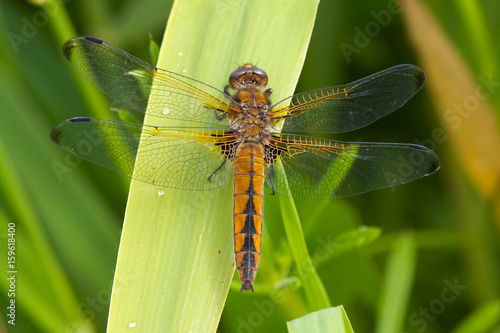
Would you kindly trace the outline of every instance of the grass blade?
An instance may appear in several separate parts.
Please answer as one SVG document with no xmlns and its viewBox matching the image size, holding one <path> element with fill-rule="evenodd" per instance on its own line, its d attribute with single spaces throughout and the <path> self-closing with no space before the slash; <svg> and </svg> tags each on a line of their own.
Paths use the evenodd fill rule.
<svg viewBox="0 0 500 333">
<path fill-rule="evenodd" d="M 403 235 L 397 240 L 388 259 L 385 275 L 385 282 L 383 287 L 376 332 L 382 333 L 399 332 L 403 331 L 406 312 L 414 278 L 416 262 L 416 245 L 412 234 Z"/>
<path fill-rule="evenodd" d="M 313 311 L 328 308 L 331 304 L 322 282 L 317 273 L 307 249 L 299 218 L 293 199 L 285 197 L 280 197 L 280 201 L 283 217 L 285 229 L 294 261 L 296 265 L 299 276 L 303 284 L 306 297 L 307 298 L 309 311 Z"/>
<path fill-rule="evenodd" d="M 337 307 L 325 309 L 308 314 L 303 317 L 287 322 L 288 332 L 293 333 L 309 332 L 312 333 L 316 332 L 327 333 L 329 332 L 334 333 L 353 333 L 353 330 L 343 306 L 337 306 Z"/>
</svg>

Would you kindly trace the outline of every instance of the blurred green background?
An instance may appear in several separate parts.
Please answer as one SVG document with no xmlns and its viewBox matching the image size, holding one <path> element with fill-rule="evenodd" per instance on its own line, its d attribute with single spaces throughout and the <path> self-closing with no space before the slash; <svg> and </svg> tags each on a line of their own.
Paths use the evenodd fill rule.
<svg viewBox="0 0 500 333">
<path fill-rule="evenodd" d="M 500 141 L 498 116 L 500 108 L 500 28 L 498 20 L 500 5 L 493 0 L 476 3 L 459 0 L 440 2 L 403 1 L 405 9 L 394 11 L 397 1 L 326 1 L 320 2 L 315 27 L 297 92 L 347 83 L 400 63 L 414 63 L 424 68 L 428 82 L 412 100 L 396 112 L 363 129 L 333 137 L 340 140 L 418 143 L 433 148 L 440 157 L 442 166 L 436 174 L 408 184 L 335 201 L 296 201 L 310 252 L 333 306 L 343 304 L 356 332 L 500 332 L 500 250 L 499 241 L 500 219 Z M 6 264 L 7 223 L 16 223 L 17 307 L 16 328 L 6 324 L 7 280 L 2 278 L 0 300 L 5 327 L 21 332 L 104 331 L 128 188 L 128 179 L 69 155 L 50 141 L 49 131 L 63 119 L 78 116 L 116 117 L 98 91 L 82 80 L 61 55 L 62 42 L 79 34 L 99 37 L 150 63 L 148 33 L 160 44 L 172 3 L 156 1 L 69 1 L 62 7 L 55 2 L 3 0 L 0 5 L 0 42 L 0 220 L 1 268 Z M 256 294 L 240 293 L 238 280 L 232 285 L 219 326 L 219 332 L 286 332 L 285 322 L 305 313 L 299 302 L 294 312 L 273 302 L 267 289 L 257 291 L 270 280 L 281 280 L 291 293 L 298 287 L 283 230 L 277 197 L 268 195 L 265 204 L 266 224 L 264 253 L 256 284 Z M 381 236 L 373 242 L 357 238 L 358 246 L 342 248 L 340 236 L 363 226 L 380 228 Z"/>
</svg>

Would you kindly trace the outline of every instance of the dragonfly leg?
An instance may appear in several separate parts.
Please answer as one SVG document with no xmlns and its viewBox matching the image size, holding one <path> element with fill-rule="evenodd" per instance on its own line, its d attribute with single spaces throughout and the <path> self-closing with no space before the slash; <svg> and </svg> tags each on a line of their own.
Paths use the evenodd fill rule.
<svg viewBox="0 0 500 333">
<path fill-rule="evenodd" d="M 227 160 L 227 158 L 224 158 L 224 159 L 220 166 L 213 172 L 212 173 L 208 178 L 208 181 L 211 181 L 211 177 L 214 176 L 215 173 L 223 167 Z"/>
<path fill-rule="evenodd" d="M 227 118 L 227 114 L 225 113 L 224 113 L 220 110 L 214 110 L 216 119 L 219 121 L 220 121 Z M 230 99 L 232 98 L 229 92 L 229 85 L 226 85 L 224 89 L 224 93 L 225 97 L 229 98 Z M 222 113 L 223 114 L 219 114 L 218 112 L 222 112 Z"/>
<path fill-rule="evenodd" d="M 214 110 L 214 113 L 217 120 L 220 121 L 227 118 L 227 114 L 224 113 L 220 114 L 218 113 L 223 111 L 219 110 L 216 110 L 218 109 Z"/>
</svg>

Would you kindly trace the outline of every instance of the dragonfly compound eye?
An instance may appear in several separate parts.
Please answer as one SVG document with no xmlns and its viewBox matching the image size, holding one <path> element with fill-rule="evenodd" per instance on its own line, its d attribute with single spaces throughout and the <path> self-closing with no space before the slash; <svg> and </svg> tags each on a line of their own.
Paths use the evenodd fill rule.
<svg viewBox="0 0 500 333">
<path fill-rule="evenodd" d="M 231 73 L 229 80 L 230 87 L 237 90 L 240 85 L 247 86 L 250 84 L 256 85 L 262 88 L 266 87 L 268 82 L 268 78 L 267 73 L 263 70 L 247 63 L 246 65 L 240 67 Z"/>
</svg>

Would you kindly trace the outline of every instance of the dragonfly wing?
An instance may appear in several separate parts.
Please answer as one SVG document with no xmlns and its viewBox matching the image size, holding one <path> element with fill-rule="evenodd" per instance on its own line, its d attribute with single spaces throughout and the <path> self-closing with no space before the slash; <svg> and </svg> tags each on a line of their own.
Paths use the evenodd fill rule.
<svg viewBox="0 0 500 333">
<path fill-rule="evenodd" d="M 73 118 L 62 122 L 53 129 L 51 133 L 52 140 L 66 150 L 91 162 L 110 169 L 134 179 L 151 184 L 171 188 L 191 190 L 207 190 L 219 187 L 227 183 L 232 176 L 232 170 L 231 163 L 224 163 L 225 157 L 223 150 L 228 154 L 233 147 L 232 142 L 233 137 L 224 130 L 215 131 L 209 128 L 173 128 L 148 126 L 137 124 L 91 118 Z M 141 145 L 140 158 L 135 162 L 139 147 Z"/>
<path fill-rule="evenodd" d="M 399 65 L 380 72 L 346 85 L 332 87 L 315 90 L 291 96 L 291 101 L 289 107 L 272 111 L 273 119 L 287 119 L 282 127 L 283 132 L 304 132 L 337 133 L 345 132 L 364 127 L 387 115 L 402 106 L 421 88 L 425 81 L 425 74 L 419 67 L 412 65 Z"/>
<path fill-rule="evenodd" d="M 293 135 L 284 135 L 274 138 L 267 152 L 269 159 L 276 158 L 275 164 L 269 164 L 267 168 L 266 181 L 270 188 L 283 195 L 301 199 L 330 199 L 351 196 L 373 190 L 402 184 L 431 174 L 439 168 L 439 159 L 433 151 L 422 146 L 410 144 L 370 143 L 351 143 Z"/>
<path fill-rule="evenodd" d="M 236 113 L 234 104 L 220 90 L 193 79 L 171 72 L 157 68 L 102 40 L 92 37 L 77 37 L 69 40 L 63 45 L 63 53 L 68 60 L 84 78 L 115 101 L 126 108 L 145 113 L 150 94 L 153 89 L 157 89 L 155 103 L 148 108 L 148 114 L 159 117 L 180 120 L 186 120 L 221 126 L 228 123 L 226 119 L 224 124 L 215 117 L 214 110 L 220 115 Z"/>
</svg>

